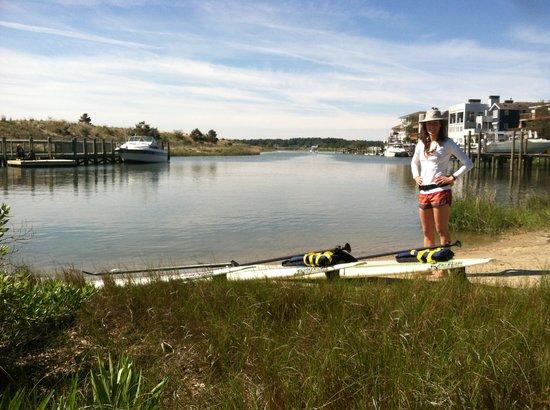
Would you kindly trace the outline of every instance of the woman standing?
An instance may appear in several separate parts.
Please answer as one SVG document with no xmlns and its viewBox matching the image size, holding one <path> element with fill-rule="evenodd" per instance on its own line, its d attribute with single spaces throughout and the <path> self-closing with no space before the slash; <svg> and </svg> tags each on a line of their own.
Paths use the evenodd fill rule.
<svg viewBox="0 0 550 410">
<path fill-rule="evenodd" d="M 452 194 L 451 187 L 458 178 L 473 167 L 473 163 L 461 148 L 451 139 L 447 137 L 446 126 L 446 120 L 437 108 L 432 108 L 426 112 L 425 118 L 421 122 L 420 136 L 411 162 L 412 174 L 420 190 L 419 197 L 419 212 L 424 238 L 424 246 L 429 247 L 435 246 L 435 234 L 437 230 L 442 245 L 451 243 L 449 228 L 450 207 L 452 202 Z M 448 173 L 451 154 L 455 156 L 461 162 L 462 166 L 452 174 Z"/>
</svg>

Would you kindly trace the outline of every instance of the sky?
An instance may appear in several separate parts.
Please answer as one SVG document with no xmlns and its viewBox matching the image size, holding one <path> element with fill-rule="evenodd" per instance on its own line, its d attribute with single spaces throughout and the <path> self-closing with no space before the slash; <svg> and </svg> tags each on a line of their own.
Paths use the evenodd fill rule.
<svg viewBox="0 0 550 410">
<path fill-rule="evenodd" d="M 519 101 L 537 101 L 550 98 L 550 0 L 440 1 L 331 1 L 103 0 L 0 0 L 0 113 L 8 118 L 63 119 L 75 121 L 86 111 L 96 125 L 131 126 L 143 120 L 162 131 L 202 129 L 215 129 L 222 138 L 340 137 L 350 139 L 384 139 L 399 116 L 435 106 L 444 109 L 472 98 L 486 99 L 493 94 Z"/>
</svg>

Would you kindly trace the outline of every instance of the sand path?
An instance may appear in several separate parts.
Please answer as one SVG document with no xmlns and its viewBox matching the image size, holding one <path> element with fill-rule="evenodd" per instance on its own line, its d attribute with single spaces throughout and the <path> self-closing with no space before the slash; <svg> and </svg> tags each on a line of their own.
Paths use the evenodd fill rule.
<svg viewBox="0 0 550 410">
<path fill-rule="evenodd" d="M 550 273 L 550 230 L 509 234 L 500 237 L 496 240 L 480 246 L 462 248 L 456 251 L 456 257 L 470 258 L 485 257 L 495 258 L 493 262 L 485 265 L 472 267 L 467 269 L 467 276 L 470 282 L 519 287 L 524 286 L 532 286 L 540 283 L 543 277 Z"/>
</svg>

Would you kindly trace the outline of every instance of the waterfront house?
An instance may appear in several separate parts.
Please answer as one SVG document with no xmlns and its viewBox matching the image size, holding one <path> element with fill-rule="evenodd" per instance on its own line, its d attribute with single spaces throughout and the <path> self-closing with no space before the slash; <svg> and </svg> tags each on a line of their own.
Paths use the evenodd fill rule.
<svg viewBox="0 0 550 410">
<path fill-rule="evenodd" d="M 520 114 L 519 123 L 519 128 L 536 134 L 538 136 L 544 138 L 550 138 L 550 102 L 541 102 L 529 107 L 528 112 L 522 113 Z"/>
<path fill-rule="evenodd" d="M 448 108 L 448 136 L 460 145 L 465 145 L 465 137 L 470 132 L 473 134 L 480 131 L 477 130 L 477 116 L 483 116 L 485 111 L 488 107 L 488 104 L 482 103 L 480 99 L 469 99 L 468 102 L 457 104 Z M 488 98 L 492 100 L 496 96 L 492 96 Z"/>
<path fill-rule="evenodd" d="M 530 107 L 537 104 L 534 102 L 514 102 L 511 98 L 502 102 L 496 101 L 488 108 L 487 113 L 492 118 L 490 131 L 497 133 L 519 128 L 520 124 L 520 115 L 530 113 Z"/>
<path fill-rule="evenodd" d="M 403 143 L 404 142 L 410 142 L 415 143 L 418 139 L 419 132 L 420 128 L 419 122 L 420 116 L 424 115 L 424 111 L 418 111 L 413 113 L 407 114 L 399 117 L 400 123 L 392 128 L 391 139 L 397 142 Z"/>
</svg>

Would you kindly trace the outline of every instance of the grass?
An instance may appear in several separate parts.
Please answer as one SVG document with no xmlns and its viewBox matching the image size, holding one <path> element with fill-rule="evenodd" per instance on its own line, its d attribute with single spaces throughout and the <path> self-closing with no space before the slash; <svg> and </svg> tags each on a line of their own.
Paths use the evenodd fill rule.
<svg viewBox="0 0 550 410">
<path fill-rule="evenodd" d="M 241 144 L 234 144 L 229 141 L 222 141 L 215 145 L 207 144 L 196 144 L 192 145 L 175 143 L 171 145 L 170 150 L 171 156 L 223 156 L 246 155 L 260 155 L 260 148 Z"/>
<path fill-rule="evenodd" d="M 518 203 L 511 205 L 500 204 L 493 195 L 481 196 L 468 194 L 453 201 L 452 211 L 450 221 L 451 228 L 455 231 L 479 233 L 484 234 L 499 234 L 509 230 L 528 229 L 541 229 L 550 228 L 550 195 L 534 195 L 526 197 Z"/>
<path fill-rule="evenodd" d="M 116 357 L 131 356 L 147 380 L 159 382 L 168 378 L 161 400 L 163 408 L 188 407 L 331 407 L 545 407 L 550 401 L 550 349 L 547 330 L 550 313 L 550 286 L 545 280 L 539 288 L 514 289 L 477 286 L 451 278 L 437 283 L 423 281 L 339 281 L 319 283 L 228 282 L 220 281 L 197 283 L 155 282 L 145 286 L 116 287 L 110 283 L 73 312 L 73 322 L 63 330 L 45 329 L 55 333 L 41 344 L 29 346 L 14 360 L 2 364 L 12 389 L 38 389 L 43 392 L 36 403 L 54 389 L 69 390 L 74 371 L 94 368 L 96 357 Z M 81 395 L 91 398 L 90 383 L 83 382 Z"/>
</svg>

